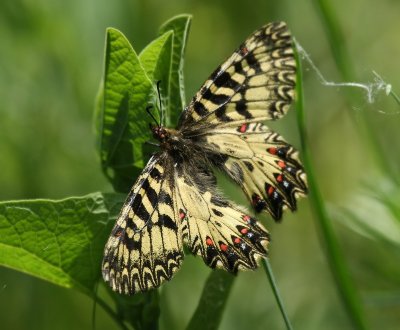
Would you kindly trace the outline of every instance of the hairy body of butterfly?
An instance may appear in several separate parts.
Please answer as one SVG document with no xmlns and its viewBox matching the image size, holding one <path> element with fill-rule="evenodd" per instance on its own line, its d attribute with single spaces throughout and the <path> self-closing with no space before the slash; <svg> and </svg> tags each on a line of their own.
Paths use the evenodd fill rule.
<svg viewBox="0 0 400 330">
<path fill-rule="evenodd" d="M 239 269 L 256 269 L 258 258 L 266 256 L 269 239 L 268 231 L 245 211 L 226 199 L 216 190 L 216 180 L 211 168 L 216 167 L 224 172 L 239 184 L 257 212 L 266 211 L 279 221 L 284 208 L 296 210 L 296 198 L 307 193 L 306 177 L 295 150 L 278 135 L 263 125 L 261 121 L 281 118 L 287 111 L 294 97 L 295 77 L 295 65 L 292 41 L 285 23 L 278 22 L 266 25 L 251 35 L 211 76 L 182 113 L 177 129 L 170 129 L 159 126 L 152 127 L 154 137 L 160 141 L 160 151 L 152 157 L 132 188 L 117 220 L 105 248 L 102 270 L 103 277 L 116 292 L 131 294 L 157 287 L 171 278 L 180 266 L 183 259 L 183 242 L 195 254 L 201 255 L 205 263 L 212 268 L 219 267 L 235 274 Z"/>
</svg>

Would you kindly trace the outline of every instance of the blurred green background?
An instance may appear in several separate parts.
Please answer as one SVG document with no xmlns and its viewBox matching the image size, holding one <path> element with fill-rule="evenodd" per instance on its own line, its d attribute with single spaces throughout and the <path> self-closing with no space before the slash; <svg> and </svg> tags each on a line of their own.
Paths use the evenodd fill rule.
<svg viewBox="0 0 400 330">
<path fill-rule="evenodd" d="M 40 198 L 58 198 L 81 195 L 94 191 L 112 191 L 111 187 L 102 175 L 97 157 L 92 119 L 94 102 L 102 72 L 105 29 L 110 26 L 120 29 L 131 41 L 138 52 L 157 35 L 158 27 L 171 16 L 181 13 L 191 13 L 193 17 L 185 64 L 186 94 L 190 98 L 215 67 L 252 32 L 265 23 L 274 20 L 286 20 L 296 39 L 307 51 L 328 80 L 341 81 L 342 77 L 337 69 L 316 1 L 242 1 L 136 0 L 99 1 L 1 0 L 0 5 L 0 181 L 0 200 Z M 373 104 L 368 104 L 364 90 L 324 87 L 309 66 L 304 62 L 305 105 L 308 118 L 307 129 L 317 177 L 354 282 L 361 295 L 367 321 L 371 329 L 397 329 L 400 322 L 400 220 L 398 211 L 400 171 L 399 106 L 390 98 L 380 93 Z M 262 219 L 272 234 L 271 261 L 281 294 L 295 329 L 352 329 L 331 276 L 308 200 L 302 200 L 296 213 L 286 215 L 282 224 L 275 224 L 267 216 Z M 331 3 L 343 32 L 350 59 L 346 64 L 354 80 L 366 82 L 373 81 L 373 69 L 400 92 L 399 57 L 400 5 L 399 1 L 339 0 Z M 90 329 L 92 322 L 92 301 L 85 296 L 8 269 L 0 268 L 0 329 Z M 240 273 L 235 282 L 220 329 L 283 329 L 284 325 L 264 272 Z M 205 280 L 209 272 L 200 259 L 188 256 L 176 278 L 162 288 L 161 329 L 183 329 L 194 311 Z M 294 106 L 288 116 L 273 125 L 289 142 L 299 147 Z M 117 329 L 116 325 L 98 306 L 96 317 L 96 329 Z"/>
</svg>

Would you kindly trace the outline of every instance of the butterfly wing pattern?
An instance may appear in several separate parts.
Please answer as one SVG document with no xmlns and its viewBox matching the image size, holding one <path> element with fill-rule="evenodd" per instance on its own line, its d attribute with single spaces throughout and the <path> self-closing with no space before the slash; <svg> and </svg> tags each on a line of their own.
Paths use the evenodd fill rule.
<svg viewBox="0 0 400 330">
<path fill-rule="evenodd" d="M 214 176 L 210 173 L 197 173 L 195 178 L 192 174 L 176 175 L 176 192 L 179 210 L 179 217 L 182 222 L 183 239 L 193 254 L 201 255 L 205 263 L 212 268 L 219 267 L 235 274 L 239 269 L 253 269 L 257 267 L 257 261 L 259 257 L 266 256 L 269 239 L 268 233 L 264 227 L 237 206 L 227 200 L 216 190 L 211 182 L 215 180 Z"/>
<path fill-rule="evenodd" d="M 182 246 L 184 242 L 193 254 L 200 255 L 208 266 L 222 268 L 234 274 L 240 269 L 253 269 L 257 267 L 259 258 L 266 256 L 269 239 L 268 231 L 245 210 L 226 199 L 216 187 L 216 179 L 211 168 L 220 169 L 239 184 L 257 212 L 266 211 L 279 221 L 285 208 L 296 210 L 296 198 L 307 194 L 306 176 L 299 160 L 297 151 L 281 137 L 260 122 L 279 119 L 286 113 L 294 97 L 296 67 L 294 62 L 292 39 L 284 22 L 266 24 L 250 36 L 222 65 L 218 67 L 182 113 L 176 130 L 165 128 L 159 125 L 152 128 L 153 134 L 160 142 L 160 151 L 153 156 L 131 189 L 106 245 L 102 268 L 103 278 L 117 292 L 131 294 L 158 287 L 173 276 L 180 266 L 184 257 Z"/>
<path fill-rule="evenodd" d="M 106 245 L 102 268 L 103 277 L 110 285 L 114 291 L 127 294 L 143 291 L 160 286 L 164 281 L 169 280 L 180 266 L 183 259 L 182 233 L 177 216 L 174 201 L 174 194 L 169 177 L 168 159 L 155 154 L 150 160 L 136 182 L 127 198 Z"/>
<path fill-rule="evenodd" d="M 296 198 L 305 195 L 307 190 L 306 177 L 298 157 L 298 152 L 291 146 L 285 142 L 281 136 L 269 129 L 261 123 L 245 123 L 238 127 L 226 127 L 219 129 L 214 129 L 204 136 L 204 144 L 211 152 L 218 152 L 218 159 L 224 159 L 218 165 L 236 182 L 241 186 L 256 212 L 267 211 L 276 221 L 281 219 L 283 209 L 288 208 L 292 210 L 296 210 Z"/>
</svg>

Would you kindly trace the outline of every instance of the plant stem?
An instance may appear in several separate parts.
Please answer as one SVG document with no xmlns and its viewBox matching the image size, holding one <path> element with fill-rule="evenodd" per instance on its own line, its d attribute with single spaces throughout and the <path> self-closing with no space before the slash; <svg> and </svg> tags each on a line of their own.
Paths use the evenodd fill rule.
<svg viewBox="0 0 400 330">
<path fill-rule="evenodd" d="M 353 69 L 351 58 L 347 49 L 344 34 L 340 28 L 337 16 L 336 15 L 329 0 L 314 0 L 313 2 L 317 11 L 321 17 L 321 21 L 326 32 L 327 37 L 336 65 L 343 80 L 347 82 L 354 80 L 355 75 Z M 374 133 L 373 126 L 367 116 L 365 115 L 356 119 L 355 116 L 350 116 L 361 134 L 365 143 L 366 148 L 371 154 L 380 171 L 385 174 L 390 173 L 392 179 L 399 183 L 400 183 L 400 179 L 396 172 L 392 170 Z M 348 103 L 354 104 L 356 98 L 353 94 L 346 92 L 345 94 L 348 100 Z M 392 97 L 396 99 L 397 95 L 391 92 Z"/>
<path fill-rule="evenodd" d="M 268 258 L 264 258 L 263 261 L 263 266 L 267 275 L 277 303 L 285 323 L 286 327 L 288 330 L 292 330 L 293 329 L 287 314 L 276 283 L 271 266 L 269 262 Z"/>
<path fill-rule="evenodd" d="M 98 297 L 94 297 L 96 303 L 100 305 L 107 314 L 118 324 L 121 329 L 125 330 L 129 330 L 129 328 L 124 324 L 122 320 L 110 307 L 106 302 L 99 297 L 97 296 Z"/>
<path fill-rule="evenodd" d="M 295 56 L 298 70 L 296 80 L 297 85 L 296 90 L 297 99 L 296 104 L 297 120 L 302 150 L 302 156 L 308 180 L 309 188 L 309 198 L 318 224 L 319 224 L 321 244 L 325 247 L 328 262 L 339 292 L 343 304 L 351 321 L 356 329 L 366 329 L 366 327 L 359 298 L 350 277 L 350 275 L 330 220 L 321 194 L 314 173 L 307 135 L 305 127 L 306 122 L 303 101 L 302 74 L 301 62 L 296 51 Z"/>
</svg>

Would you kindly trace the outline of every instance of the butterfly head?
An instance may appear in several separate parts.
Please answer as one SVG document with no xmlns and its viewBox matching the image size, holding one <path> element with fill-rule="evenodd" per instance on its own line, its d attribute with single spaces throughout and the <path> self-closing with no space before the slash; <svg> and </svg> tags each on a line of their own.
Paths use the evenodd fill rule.
<svg viewBox="0 0 400 330">
<path fill-rule="evenodd" d="M 170 134 L 163 126 L 154 126 L 150 125 L 151 131 L 152 129 L 153 137 L 155 138 L 161 142 L 164 142 L 169 138 Z"/>
</svg>

